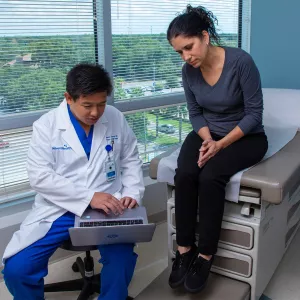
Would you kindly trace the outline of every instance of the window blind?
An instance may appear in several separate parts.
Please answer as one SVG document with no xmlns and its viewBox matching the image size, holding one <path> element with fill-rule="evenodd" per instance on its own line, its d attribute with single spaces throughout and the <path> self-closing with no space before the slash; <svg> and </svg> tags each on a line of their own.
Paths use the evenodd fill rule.
<svg viewBox="0 0 300 300">
<path fill-rule="evenodd" d="M 238 12 L 242 10 L 242 0 L 217 0 L 213 1 L 209 0 L 197 1 L 193 0 L 189 1 L 179 0 L 154 0 L 150 1 L 144 0 L 111 0 L 111 7 L 112 38 L 113 50 L 113 71 L 115 82 L 115 101 L 133 100 L 143 97 L 146 99 L 152 96 L 159 95 L 182 92 L 181 71 L 183 62 L 179 55 L 175 52 L 169 44 L 166 38 L 166 32 L 169 24 L 177 13 L 181 12 L 185 9 L 187 4 L 194 6 L 203 6 L 212 11 L 218 19 L 218 29 L 223 45 L 235 47 L 241 46 L 239 35 L 242 31 L 241 14 Z"/>
<path fill-rule="evenodd" d="M 20 1 L 12 0 L 1 0 L 0 5 L 0 115 L 48 109 L 56 106 L 62 101 L 65 88 L 65 77 L 68 70 L 78 62 L 96 62 L 95 39 L 95 29 L 94 19 L 95 9 L 93 0 L 56 0 L 52 1 L 36 0 L 24 0 Z"/>
<path fill-rule="evenodd" d="M 103 57 L 98 55 L 97 47 L 101 41 L 96 38 L 99 25 L 95 24 L 96 16 L 100 8 L 94 0 L 56 0 L 52 1 L 36 0 L 1 0 L 0 5 L 0 116 L 9 118 L 11 114 L 18 115 L 29 113 L 33 111 L 46 110 L 55 107 L 62 101 L 65 90 L 65 80 L 66 74 L 71 67 L 80 62 L 90 62 L 103 61 Z M 26 168 L 26 162 L 27 152 L 31 135 L 31 127 L 11 130 L 0 131 L 0 202 L 7 201 L 19 193 L 30 190 Z"/>
<path fill-rule="evenodd" d="M 16 194 L 26 190 L 30 190 L 30 188 L 26 168 L 26 161 L 28 148 L 31 135 L 32 131 L 31 127 L 14 130 L 9 130 L 4 132 L 0 132 L 0 203 L 8 201 L 8 197 L 16 196 Z"/>
</svg>

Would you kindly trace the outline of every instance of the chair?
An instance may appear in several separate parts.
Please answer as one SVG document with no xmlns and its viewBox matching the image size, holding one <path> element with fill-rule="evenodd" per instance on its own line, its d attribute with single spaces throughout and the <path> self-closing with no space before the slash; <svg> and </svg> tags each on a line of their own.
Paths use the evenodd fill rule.
<svg viewBox="0 0 300 300">
<path fill-rule="evenodd" d="M 77 257 L 76 261 L 72 264 L 72 270 L 75 272 L 80 272 L 82 278 L 73 280 L 55 283 L 45 285 L 44 290 L 45 293 L 53 292 L 74 291 L 81 291 L 80 295 L 78 296 L 77 300 L 87 300 L 95 293 L 99 293 L 101 286 L 100 278 L 100 274 L 94 274 L 94 261 L 91 255 L 90 251 L 97 250 L 97 246 L 73 246 L 70 239 L 65 242 L 59 247 L 65 250 L 82 252 L 84 251 L 87 253 L 83 261 L 81 257 Z M 132 300 L 134 299 L 128 296 L 126 300 Z"/>
</svg>

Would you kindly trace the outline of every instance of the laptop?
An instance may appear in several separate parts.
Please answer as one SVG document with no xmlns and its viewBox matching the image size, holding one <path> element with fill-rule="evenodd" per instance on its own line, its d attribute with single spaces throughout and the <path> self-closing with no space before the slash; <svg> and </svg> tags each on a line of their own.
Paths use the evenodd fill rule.
<svg viewBox="0 0 300 300">
<path fill-rule="evenodd" d="M 154 223 L 149 224 L 145 207 L 139 205 L 139 207 L 124 210 L 122 215 L 107 214 L 101 210 L 96 210 L 89 208 L 85 211 L 81 217 L 76 216 L 75 219 L 74 227 L 69 229 L 71 241 L 74 246 L 87 246 L 111 244 L 126 243 L 132 243 L 151 242 L 156 226 Z"/>
</svg>

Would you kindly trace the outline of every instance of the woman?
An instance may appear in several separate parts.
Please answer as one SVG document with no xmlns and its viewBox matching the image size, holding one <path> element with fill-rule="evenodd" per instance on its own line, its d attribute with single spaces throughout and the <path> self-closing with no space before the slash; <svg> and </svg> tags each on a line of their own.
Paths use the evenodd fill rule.
<svg viewBox="0 0 300 300">
<path fill-rule="evenodd" d="M 193 128 L 184 141 L 179 155 L 175 178 L 176 235 L 178 248 L 169 281 L 170 287 L 175 288 L 183 284 L 188 292 L 198 292 L 205 286 L 217 247 L 219 238 L 223 214 L 225 197 L 225 188 L 232 175 L 259 162 L 264 156 L 268 148 L 268 144 L 262 123 L 263 101 L 259 71 L 249 54 L 240 49 L 219 46 L 220 39 L 216 31 L 214 23 L 216 19 L 213 14 L 202 7 L 194 8 L 188 5 L 186 11 L 178 16 L 170 23 L 167 33 L 168 41 L 181 56 L 185 63 L 182 70 L 183 83 L 190 118 Z M 195 235 L 196 231 L 199 236 L 198 246 L 195 245 Z M 199 225 L 196 229 L 197 212 L 199 212 Z"/>
</svg>

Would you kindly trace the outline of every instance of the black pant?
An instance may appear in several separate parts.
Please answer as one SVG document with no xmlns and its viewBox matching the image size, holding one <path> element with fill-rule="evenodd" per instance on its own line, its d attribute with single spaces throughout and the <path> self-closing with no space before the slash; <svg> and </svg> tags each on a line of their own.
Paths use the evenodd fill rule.
<svg viewBox="0 0 300 300">
<path fill-rule="evenodd" d="M 176 234 L 177 244 L 180 246 L 190 246 L 195 242 L 195 238 L 197 218 L 197 210 L 199 210 L 199 225 L 197 229 L 199 236 L 198 248 L 200 253 L 206 255 L 212 255 L 216 253 L 224 210 L 225 194 L 226 185 L 234 174 L 259 162 L 264 156 L 268 147 L 267 136 L 263 133 L 246 135 L 226 148 L 220 151 L 213 157 L 200 169 L 197 164 L 199 152 L 203 141 L 193 130 L 186 138 L 182 146 L 178 159 L 178 165 L 175 176 L 175 202 Z M 216 141 L 222 138 L 218 136 L 212 135 Z"/>
</svg>

